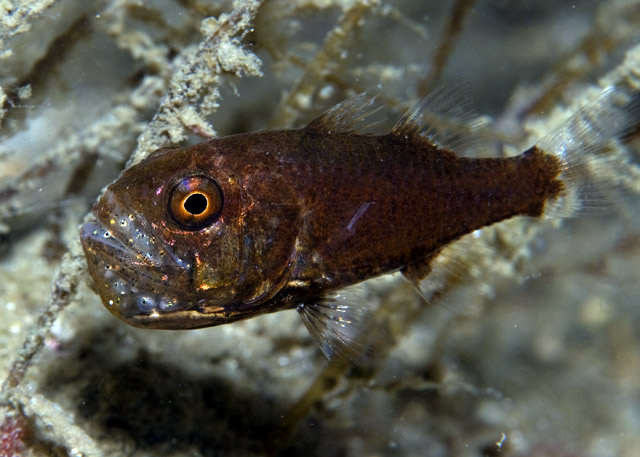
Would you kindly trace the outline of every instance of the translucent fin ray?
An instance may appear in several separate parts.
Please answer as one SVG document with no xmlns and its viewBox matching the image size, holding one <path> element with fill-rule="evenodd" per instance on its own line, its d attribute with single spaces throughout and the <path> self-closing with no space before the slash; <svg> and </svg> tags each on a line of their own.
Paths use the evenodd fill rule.
<svg viewBox="0 0 640 457">
<path fill-rule="evenodd" d="M 479 284 L 476 280 L 470 280 L 470 278 L 478 278 L 484 275 L 482 265 L 485 260 L 491 257 L 491 249 L 480 236 L 481 230 L 466 235 L 433 254 L 429 263 L 429 271 L 425 276 L 403 274 L 426 303 L 432 303 L 440 294 L 447 293 L 446 299 L 438 302 L 454 315 L 472 312 L 481 297 L 491 297 L 494 291 L 487 282 Z"/>
<path fill-rule="evenodd" d="M 437 146 L 454 151 L 469 149 L 476 146 L 476 137 L 468 132 L 480 124 L 480 119 L 475 113 L 467 85 L 461 82 L 455 81 L 435 89 L 428 95 L 418 102 L 401 117 L 392 129 L 391 133 L 396 136 L 415 139 L 425 138 L 431 143 Z"/>
<path fill-rule="evenodd" d="M 619 139 L 640 123 L 640 95 L 630 96 L 622 95 L 613 87 L 608 87 L 593 101 L 583 106 L 560 126 L 537 142 L 537 146 L 544 151 L 560 159 L 562 168 L 559 178 L 564 184 L 564 189 L 560 196 L 548 203 L 543 216 L 548 218 L 557 217 L 569 217 L 609 206 L 607 202 L 619 193 L 621 185 L 620 178 L 615 171 L 618 167 L 625 167 L 624 163 L 616 164 L 625 160 L 624 154 L 620 153 L 620 146 L 614 148 L 614 141 Z"/>
<path fill-rule="evenodd" d="M 327 358 L 331 359 L 338 357 L 346 359 L 356 364 L 362 364 L 371 358 L 370 347 L 361 338 L 363 330 L 367 327 L 367 317 L 376 307 L 377 303 L 368 296 L 362 283 L 342 289 L 316 301 L 304 303 L 298 306 L 297 309 L 306 327 Z"/>
<path fill-rule="evenodd" d="M 378 97 L 377 93 L 368 92 L 364 92 L 347 99 L 336 105 L 320 116 L 311 121 L 305 128 L 309 130 L 313 130 L 331 133 L 354 133 L 364 130 L 372 124 L 367 120 L 381 110 L 384 106 L 377 106 L 376 101 Z"/>
</svg>

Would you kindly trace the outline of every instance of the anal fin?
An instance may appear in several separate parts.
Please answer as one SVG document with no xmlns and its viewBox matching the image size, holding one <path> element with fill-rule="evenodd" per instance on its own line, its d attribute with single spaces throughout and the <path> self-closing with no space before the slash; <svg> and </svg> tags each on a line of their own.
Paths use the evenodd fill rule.
<svg viewBox="0 0 640 457">
<path fill-rule="evenodd" d="M 432 276 L 434 260 L 439 256 L 440 250 L 430 253 L 430 254 L 418 261 L 408 265 L 401 269 L 402 275 L 410 282 L 425 301 L 429 301 L 434 292 L 437 288 L 431 283 L 430 279 Z"/>
<path fill-rule="evenodd" d="M 401 269 L 401 272 L 405 278 L 411 282 L 418 282 L 427 277 L 432 270 L 431 264 L 434 258 L 438 255 L 438 250 L 428 255 L 422 259 L 418 261 L 408 265 Z"/>
<path fill-rule="evenodd" d="M 482 232 L 493 229 L 487 228 L 470 233 L 432 253 L 418 262 L 404 268 L 401 272 L 427 304 L 446 295 L 446 300 L 438 301 L 454 314 L 471 312 L 472 308 L 471 304 L 477 302 L 478 296 L 485 296 L 492 295 L 488 285 L 484 284 L 476 288 L 467 287 L 467 284 L 472 285 L 475 279 L 481 276 L 487 259 L 492 258 L 491 249 L 482 238 Z"/>
</svg>

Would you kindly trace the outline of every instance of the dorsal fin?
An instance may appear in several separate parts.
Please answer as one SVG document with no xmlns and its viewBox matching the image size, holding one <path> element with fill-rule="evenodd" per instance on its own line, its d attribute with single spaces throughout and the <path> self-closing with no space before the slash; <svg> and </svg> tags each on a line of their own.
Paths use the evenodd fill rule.
<svg viewBox="0 0 640 457">
<path fill-rule="evenodd" d="M 391 130 L 391 134 L 400 137 L 417 140 L 425 137 L 430 143 L 442 148 L 454 151 L 470 148 L 475 145 L 475 136 L 470 132 L 480 124 L 480 119 L 475 113 L 467 85 L 461 82 L 455 81 L 434 89 L 431 93 L 413 105 L 399 120 Z"/>
<path fill-rule="evenodd" d="M 372 123 L 365 123 L 366 120 L 381 110 L 383 106 L 376 106 L 377 94 L 369 91 L 351 97 L 341 102 L 310 122 L 305 128 L 311 130 L 315 130 L 330 133 L 354 133 L 366 129 Z"/>
</svg>

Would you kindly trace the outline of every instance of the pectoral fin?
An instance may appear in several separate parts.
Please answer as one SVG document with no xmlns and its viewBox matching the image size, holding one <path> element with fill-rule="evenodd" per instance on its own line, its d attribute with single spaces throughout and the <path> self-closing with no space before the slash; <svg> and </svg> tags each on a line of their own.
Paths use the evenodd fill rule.
<svg viewBox="0 0 640 457">
<path fill-rule="evenodd" d="M 367 294 L 365 288 L 361 283 L 327 295 L 321 299 L 300 304 L 297 309 L 306 327 L 325 355 L 330 359 L 337 357 L 344 358 L 357 364 L 371 358 L 370 347 L 363 338 L 368 321 L 367 317 L 378 305 L 377 301 Z"/>
</svg>

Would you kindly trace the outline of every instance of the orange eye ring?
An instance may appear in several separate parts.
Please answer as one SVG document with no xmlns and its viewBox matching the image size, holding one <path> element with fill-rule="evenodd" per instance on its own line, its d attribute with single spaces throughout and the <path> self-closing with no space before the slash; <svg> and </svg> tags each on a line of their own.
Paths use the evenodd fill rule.
<svg viewBox="0 0 640 457">
<path fill-rule="evenodd" d="M 184 229 L 193 231 L 200 230 L 212 224 L 220 215 L 223 205 L 223 194 L 217 182 L 208 176 L 195 175 L 182 178 L 174 185 L 169 195 L 168 211 L 171 218 L 177 225 Z"/>
</svg>

